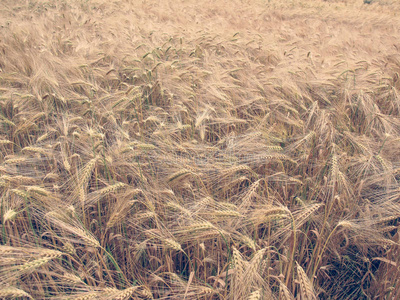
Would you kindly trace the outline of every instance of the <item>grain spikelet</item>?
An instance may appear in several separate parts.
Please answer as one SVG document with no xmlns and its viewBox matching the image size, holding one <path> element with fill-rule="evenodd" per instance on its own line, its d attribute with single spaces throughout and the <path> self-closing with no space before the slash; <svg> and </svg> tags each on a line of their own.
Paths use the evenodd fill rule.
<svg viewBox="0 0 400 300">
<path fill-rule="evenodd" d="M 24 264 L 18 267 L 19 270 L 27 272 L 25 271 L 28 271 L 33 270 L 45 264 L 53 258 L 49 257 L 45 257 L 43 258 L 37 259 L 30 262 Z"/>
<path fill-rule="evenodd" d="M 9 165 L 13 164 L 17 164 L 25 162 L 28 159 L 25 157 L 17 157 L 13 158 L 9 158 L 4 161 L 5 164 Z"/>
<path fill-rule="evenodd" d="M 278 152 L 283 150 L 284 149 L 280 146 L 274 145 L 270 145 L 272 146 L 268 146 L 264 147 L 267 149 L 265 150 L 272 151 L 278 151 Z"/>
<path fill-rule="evenodd" d="M 90 292 L 86 293 L 82 293 L 78 295 L 73 295 L 75 296 L 69 299 L 78 300 L 85 300 L 98 299 L 99 296 L 98 292 Z"/>
<path fill-rule="evenodd" d="M 53 211 L 46 214 L 45 217 L 52 223 L 60 230 L 64 230 L 75 236 L 79 238 L 78 242 L 96 248 L 100 247 L 100 244 L 96 237 L 83 227 L 83 225 L 75 220 L 70 218 L 66 213 Z"/>
<path fill-rule="evenodd" d="M 278 153 L 274 153 L 272 154 L 268 154 L 257 157 L 257 161 L 262 161 L 277 160 L 279 161 L 284 160 L 288 161 L 294 164 L 296 164 L 296 162 L 286 155 L 284 154 Z"/>
<path fill-rule="evenodd" d="M 95 157 L 89 161 L 81 172 L 81 174 L 79 178 L 79 185 L 86 187 L 84 186 L 86 186 L 90 176 L 98 160 L 98 157 Z"/>
<path fill-rule="evenodd" d="M 16 195 L 22 198 L 26 198 L 28 196 L 27 192 L 22 190 L 16 189 L 12 189 L 9 191 Z"/>
<path fill-rule="evenodd" d="M 141 289 L 140 293 L 145 299 L 153 299 L 153 295 L 150 289 L 146 286 L 142 286 L 142 291 Z"/>
<path fill-rule="evenodd" d="M 70 221 L 70 216 L 67 214 L 60 213 L 56 211 L 50 211 L 44 216 L 47 217 L 48 217 L 56 219 L 66 223 Z"/>
<path fill-rule="evenodd" d="M 257 290 L 251 293 L 249 297 L 248 296 L 248 300 L 261 300 L 261 289 Z"/>
<path fill-rule="evenodd" d="M 336 227 L 339 228 L 339 227 L 349 229 L 355 226 L 354 225 L 352 222 L 345 220 L 341 220 L 341 221 L 337 223 Z"/>
<path fill-rule="evenodd" d="M 16 210 L 10 209 L 8 209 L 3 215 L 3 222 L 6 223 L 8 221 L 12 221 L 16 218 L 17 214 L 18 213 L 14 211 Z"/>
<path fill-rule="evenodd" d="M 215 226 L 211 223 L 207 221 L 203 221 L 205 222 L 196 222 L 192 225 L 189 226 L 189 227 L 191 230 L 192 231 L 202 230 L 215 229 Z"/>
<path fill-rule="evenodd" d="M 301 299 L 308 300 L 316 300 L 317 298 L 314 292 L 314 290 L 310 280 L 309 279 L 306 274 L 302 267 L 296 262 L 298 280 L 299 280 L 301 296 Z"/>
<path fill-rule="evenodd" d="M 33 299 L 31 295 L 24 291 L 20 289 L 13 287 L 6 287 L 4 288 L 0 288 L 0 298 L 5 299 L 13 299 L 21 297 L 26 297 L 30 299 Z"/>
<path fill-rule="evenodd" d="M 69 242 L 67 241 L 65 242 L 64 243 L 63 248 L 64 252 L 69 254 L 71 255 L 75 255 L 76 253 L 75 247 Z"/>
<path fill-rule="evenodd" d="M 251 277 L 256 276 L 259 272 L 261 264 L 262 261 L 266 251 L 266 249 L 265 248 L 257 251 L 251 260 L 248 267 L 246 271 L 246 277 Z"/>
<path fill-rule="evenodd" d="M 334 182 L 335 181 L 337 180 L 339 172 L 340 172 L 338 167 L 337 156 L 334 154 L 333 153 L 331 160 L 331 171 Z"/>
<path fill-rule="evenodd" d="M 224 193 L 230 190 L 236 186 L 238 186 L 244 182 L 250 180 L 245 176 L 241 176 L 238 178 L 234 178 L 236 179 L 231 180 L 224 185 L 221 190 Z"/>
<path fill-rule="evenodd" d="M 281 219 L 285 219 L 289 217 L 289 212 L 288 208 L 281 206 L 274 207 L 272 206 L 268 206 L 264 208 L 260 208 L 254 211 L 251 216 L 251 221 L 252 219 L 255 224 L 260 224 L 267 223 L 273 220 Z"/>
<path fill-rule="evenodd" d="M 385 223 L 393 221 L 399 218 L 400 218 L 400 215 L 399 214 L 395 214 L 392 216 L 385 217 L 383 218 L 379 218 L 379 220 L 377 220 L 377 223 Z"/>
<path fill-rule="evenodd" d="M 177 251 L 182 251 L 181 245 L 179 243 L 174 240 L 169 238 L 170 239 L 163 239 L 163 241 L 167 247 Z"/>
<path fill-rule="evenodd" d="M 121 199 L 123 200 L 118 200 L 116 204 L 113 207 L 111 215 L 107 223 L 107 228 L 111 228 L 123 220 L 125 216 L 129 213 L 131 207 L 135 202 L 134 200 L 130 201 L 126 201 L 125 199 Z M 153 212 L 152 217 L 154 217 L 154 213 Z"/>
<path fill-rule="evenodd" d="M 192 216 L 192 212 L 187 209 L 178 203 L 171 201 L 170 200 L 167 204 L 167 207 L 171 208 L 171 209 L 185 213 L 185 214 L 190 216 L 191 214 Z"/>
<path fill-rule="evenodd" d="M 99 242 L 93 235 L 82 229 L 77 227 L 69 229 L 71 232 L 79 236 L 86 244 L 95 248 L 101 247 Z"/>
<path fill-rule="evenodd" d="M 312 214 L 318 210 L 318 209 L 324 205 L 325 204 L 319 203 L 315 203 L 302 208 L 301 210 L 295 213 L 296 226 L 300 226 L 304 224 Z"/>
<path fill-rule="evenodd" d="M 254 171 L 247 165 L 244 164 L 242 165 L 235 166 L 225 170 L 223 170 L 223 175 L 225 176 L 229 176 L 235 174 L 239 172 L 244 171 L 251 173 Z"/>
<path fill-rule="evenodd" d="M 35 248 L 30 248 L 2 246 L 0 249 L 0 254 L 2 255 L 2 259 L 0 261 L 0 280 L 7 283 L 11 282 L 23 274 L 27 274 L 34 271 L 38 268 L 48 263 L 49 261 L 62 256 L 62 252 L 54 250 L 49 249 Z"/>
<path fill-rule="evenodd" d="M 198 293 L 200 295 L 210 295 L 215 294 L 215 290 L 209 287 L 201 287 Z"/>
<path fill-rule="evenodd" d="M 84 283 L 81 278 L 73 274 L 69 273 L 64 273 L 62 277 L 63 280 L 65 281 L 73 284 L 78 283 Z"/>
<path fill-rule="evenodd" d="M 388 164 L 385 160 L 381 155 L 375 155 L 375 157 L 379 162 L 383 168 L 385 170 L 389 170 L 390 168 Z"/>
<path fill-rule="evenodd" d="M 236 247 L 233 247 L 232 254 L 233 252 L 233 266 L 235 270 L 235 276 L 237 276 L 239 278 L 244 274 L 246 266 L 246 263 L 243 258 L 241 254 Z"/>
<path fill-rule="evenodd" d="M 43 188 L 39 186 L 30 186 L 27 190 L 28 192 L 37 194 L 43 196 L 49 196 L 50 192 Z"/>
<path fill-rule="evenodd" d="M 4 175 L 0 177 L 1 180 L 7 181 L 14 184 L 18 184 L 29 185 L 37 183 L 35 182 L 37 181 L 33 178 L 21 175 L 12 176 Z"/>
<path fill-rule="evenodd" d="M 294 300 L 294 296 L 293 295 L 289 290 L 287 286 L 280 280 L 279 279 L 280 289 L 280 299 L 285 300 Z"/>
<path fill-rule="evenodd" d="M 224 202 L 219 202 L 219 205 L 223 208 L 228 210 L 237 211 L 238 209 L 237 205 L 233 204 L 234 203 Z"/>
<path fill-rule="evenodd" d="M 167 182 L 175 185 L 175 183 L 184 179 L 190 175 L 192 174 L 192 172 L 186 169 L 182 169 L 172 174 L 169 178 L 168 176 Z"/>
<path fill-rule="evenodd" d="M 120 182 L 114 184 L 101 189 L 97 191 L 100 195 L 105 195 L 113 192 L 119 189 L 124 187 L 125 185 L 124 183 Z"/>
<path fill-rule="evenodd" d="M 38 153 L 43 155 L 47 155 L 48 153 L 45 149 L 38 147 L 34 147 L 28 146 L 22 149 L 22 151 L 24 151 Z"/>
<path fill-rule="evenodd" d="M 228 218 L 238 218 L 242 216 L 238 211 L 228 210 L 218 210 L 220 211 L 216 211 L 212 212 L 213 215 L 217 217 Z"/>
<path fill-rule="evenodd" d="M 99 295 L 103 294 L 107 295 L 107 298 L 109 298 L 117 300 L 123 300 L 130 299 L 130 298 L 139 287 L 137 286 L 133 287 L 131 287 L 123 290 L 119 290 L 114 288 L 105 288 Z"/>
<path fill-rule="evenodd" d="M 39 136 L 37 140 L 36 141 L 37 143 L 41 143 L 42 142 L 51 136 L 52 135 L 48 132 L 49 133 L 44 133 L 43 135 Z"/>
<path fill-rule="evenodd" d="M 139 213 L 135 214 L 135 219 L 138 220 L 153 219 L 157 216 L 155 212 L 146 212 L 142 213 Z"/>
<path fill-rule="evenodd" d="M 254 251 L 256 251 L 257 245 L 256 243 L 253 239 L 246 235 L 240 234 L 239 237 L 240 240 L 248 247 Z"/>
<path fill-rule="evenodd" d="M 305 145 L 311 140 L 315 137 L 315 133 L 314 131 L 310 131 L 309 133 L 304 136 L 304 137 L 288 146 L 288 150 L 296 150 L 300 148 L 301 146 Z"/>
<path fill-rule="evenodd" d="M 151 144 L 147 144 L 139 143 L 141 144 L 136 144 L 134 148 L 137 149 L 141 150 L 145 150 L 149 151 L 150 150 L 154 150 L 158 148 L 155 145 Z"/>
<path fill-rule="evenodd" d="M 82 187 L 84 186 L 78 186 L 77 188 L 78 198 L 80 202 L 82 207 L 84 207 L 85 202 L 86 200 L 86 193 L 84 188 Z"/>
<path fill-rule="evenodd" d="M 14 127 L 16 126 L 15 123 L 14 123 L 8 119 L 4 117 L 1 116 L 1 121 L 5 123 L 6 124 L 10 125 L 10 126 Z"/>
<path fill-rule="evenodd" d="M 240 202 L 239 208 L 242 208 L 247 207 L 252 198 L 252 197 L 256 195 L 256 192 L 260 184 L 261 180 L 262 179 L 258 180 L 252 184 L 242 199 L 241 204 Z"/>
<path fill-rule="evenodd" d="M 64 154 L 63 157 L 64 155 L 62 162 L 63 160 L 63 164 L 65 168 L 69 173 L 71 169 L 71 165 L 68 160 L 67 157 L 66 158 Z"/>
<path fill-rule="evenodd" d="M 14 252 L 15 251 L 15 247 L 7 246 L 3 245 L 1 246 L 0 247 L 0 254 L 2 255 L 6 255 Z"/>
</svg>

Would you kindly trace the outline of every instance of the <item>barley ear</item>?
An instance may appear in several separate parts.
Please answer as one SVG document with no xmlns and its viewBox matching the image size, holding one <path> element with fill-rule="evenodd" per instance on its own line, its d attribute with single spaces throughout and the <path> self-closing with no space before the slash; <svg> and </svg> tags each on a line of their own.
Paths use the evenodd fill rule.
<svg viewBox="0 0 400 300">
<path fill-rule="evenodd" d="M 234 248 L 233 246 L 233 263 L 235 270 L 236 275 L 238 278 L 241 277 L 245 270 L 245 263 L 242 256 L 235 246 Z"/>
<path fill-rule="evenodd" d="M 30 299 L 33 299 L 31 295 L 24 291 L 20 289 L 13 287 L 6 287 L 4 288 L 0 288 L 0 298 L 3 299 L 15 299 L 21 297 L 26 297 Z"/>
<path fill-rule="evenodd" d="M 263 299 L 261 297 L 261 290 L 257 290 L 253 292 L 252 292 L 248 298 L 248 300 L 259 300 Z"/>
<path fill-rule="evenodd" d="M 298 280 L 300 284 L 301 299 L 308 300 L 316 300 L 317 298 L 314 291 L 312 284 L 305 272 L 303 268 L 296 262 L 297 270 Z"/>
<path fill-rule="evenodd" d="M 284 300 L 294 300 L 294 298 L 292 294 L 289 290 L 285 283 L 280 280 L 279 279 L 280 286 L 280 290 L 279 299 Z"/>
</svg>

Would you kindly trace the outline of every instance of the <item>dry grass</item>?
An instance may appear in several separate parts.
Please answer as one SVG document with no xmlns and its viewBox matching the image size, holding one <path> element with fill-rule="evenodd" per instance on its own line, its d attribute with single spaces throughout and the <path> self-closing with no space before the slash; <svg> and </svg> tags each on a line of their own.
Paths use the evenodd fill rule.
<svg viewBox="0 0 400 300">
<path fill-rule="evenodd" d="M 400 21 L 398 0 L 377 0 L 368 5 L 362 1 L 277 0 L 259 1 L 214 1 L 26 0 L 0 1 L 0 299 L 376 299 L 399 299 L 400 143 Z"/>
</svg>

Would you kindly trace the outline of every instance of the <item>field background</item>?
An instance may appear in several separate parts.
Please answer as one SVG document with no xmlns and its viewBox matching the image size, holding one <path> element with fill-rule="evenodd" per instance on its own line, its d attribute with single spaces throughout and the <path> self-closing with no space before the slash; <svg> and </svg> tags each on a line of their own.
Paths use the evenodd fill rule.
<svg viewBox="0 0 400 300">
<path fill-rule="evenodd" d="M 360 1 L 277 0 L 263 1 L 196 1 L 192 0 L 154 1 L 90 0 L 0 1 L 0 299 L 11 299 L 392 299 L 400 299 L 399 241 L 400 201 L 400 1 L 380 0 L 367 5 Z"/>
</svg>

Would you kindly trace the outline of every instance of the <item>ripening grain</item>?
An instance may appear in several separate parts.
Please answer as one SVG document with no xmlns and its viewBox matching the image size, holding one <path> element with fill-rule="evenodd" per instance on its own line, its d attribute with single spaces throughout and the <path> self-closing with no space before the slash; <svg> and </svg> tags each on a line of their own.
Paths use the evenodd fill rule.
<svg viewBox="0 0 400 300">
<path fill-rule="evenodd" d="M 0 299 L 233 299 L 399 299 L 400 151 L 400 4 L 393 0 L 292 0 L 143 1 L 101 0 L 0 0 Z"/>
</svg>

